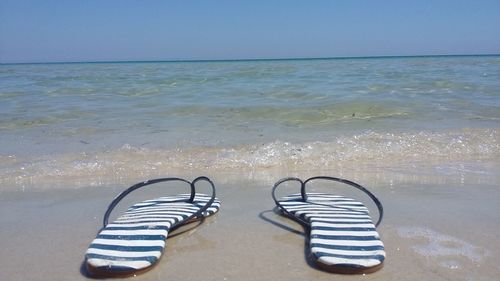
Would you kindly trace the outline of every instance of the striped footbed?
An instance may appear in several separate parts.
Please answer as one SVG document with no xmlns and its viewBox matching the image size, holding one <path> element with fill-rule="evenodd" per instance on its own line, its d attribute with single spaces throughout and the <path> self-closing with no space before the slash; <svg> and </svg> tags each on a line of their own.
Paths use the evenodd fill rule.
<svg viewBox="0 0 500 281">
<path fill-rule="evenodd" d="M 362 270 L 380 265 L 385 259 L 384 246 L 370 218 L 368 209 L 361 203 L 346 197 L 322 193 L 307 193 L 307 202 L 303 201 L 300 194 L 294 194 L 284 197 L 279 202 L 290 215 L 300 218 L 310 223 L 310 250 L 316 261 L 326 266 L 350 268 Z"/>
<path fill-rule="evenodd" d="M 164 249 L 168 233 L 172 225 L 182 224 L 186 219 L 205 205 L 212 198 L 207 195 L 197 193 L 193 203 L 184 202 L 189 198 L 191 194 L 182 194 L 174 196 L 163 197 L 138 203 L 129 208 L 124 214 L 102 229 L 90 245 L 86 253 L 86 261 L 88 266 L 111 272 L 122 272 L 142 270 L 154 264 L 160 257 Z M 220 207 L 220 201 L 216 199 L 202 215 L 206 217 L 216 213 Z"/>
</svg>

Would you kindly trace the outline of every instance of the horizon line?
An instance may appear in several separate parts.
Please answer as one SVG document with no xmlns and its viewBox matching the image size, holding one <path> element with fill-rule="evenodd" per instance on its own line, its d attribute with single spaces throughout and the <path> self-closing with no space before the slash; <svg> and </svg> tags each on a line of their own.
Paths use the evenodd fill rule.
<svg viewBox="0 0 500 281">
<path fill-rule="evenodd" d="M 320 60 L 353 59 L 372 59 L 395 58 L 407 58 L 430 57 L 467 57 L 480 56 L 484 57 L 491 56 L 500 56 L 500 53 L 490 53 L 488 54 L 443 54 L 421 55 L 390 55 L 368 56 L 349 56 L 327 57 L 306 57 L 262 58 L 252 58 L 230 59 L 170 59 L 148 60 L 99 60 L 91 61 L 93 60 L 85 61 L 58 61 L 36 62 L 5 62 L 7 63 L 0 62 L 0 65 L 18 65 L 41 64 L 96 64 L 127 63 L 185 63 L 208 62 L 233 62 L 256 61 L 276 61 L 299 60 Z"/>
</svg>

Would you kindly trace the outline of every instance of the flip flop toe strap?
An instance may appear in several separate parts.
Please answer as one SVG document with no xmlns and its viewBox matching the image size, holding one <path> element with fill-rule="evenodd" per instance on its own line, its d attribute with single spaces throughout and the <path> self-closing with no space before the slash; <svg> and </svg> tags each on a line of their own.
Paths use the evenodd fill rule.
<svg viewBox="0 0 500 281">
<path fill-rule="evenodd" d="M 290 177 L 284 178 L 275 183 L 272 190 L 272 196 L 275 203 L 281 211 L 297 220 L 299 222 L 305 225 L 309 225 L 310 223 L 304 219 L 300 217 L 294 216 L 288 211 L 276 197 L 275 191 L 282 183 L 290 181 L 295 181 L 299 182 L 301 186 L 300 191 L 300 195 L 303 202 L 308 202 L 308 196 L 306 191 L 306 187 L 307 183 L 313 180 L 327 180 L 334 181 L 346 184 L 356 188 L 361 191 L 368 195 L 375 204 L 377 206 L 379 217 L 375 224 L 376 228 L 381 222 L 383 217 L 383 207 L 379 199 L 372 193 L 367 189 L 359 184 L 356 183 L 349 180 L 334 177 L 324 176 L 315 176 L 303 181 L 299 178 L 294 177 Z"/>
<path fill-rule="evenodd" d="M 192 214 L 183 221 L 189 221 L 194 218 L 201 216 L 212 204 L 215 200 L 216 193 L 214 184 L 210 179 L 204 176 L 200 176 L 191 182 L 185 179 L 172 177 L 168 178 L 160 178 L 146 181 L 138 183 L 130 187 L 122 192 L 117 196 L 114 199 L 110 204 L 104 216 L 103 221 L 103 229 L 108 225 L 109 217 L 113 210 L 123 198 L 133 191 L 146 186 L 162 182 L 177 181 L 188 183 L 190 187 L 190 198 L 181 200 L 179 202 L 193 203 L 195 198 L 196 193 L 196 189 L 195 184 L 200 181 L 206 181 L 209 183 L 212 190 L 212 194 L 209 200 L 199 210 Z M 180 221 L 171 226 L 173 228 L 177 224 L 182 222 Z"/>
</svg>

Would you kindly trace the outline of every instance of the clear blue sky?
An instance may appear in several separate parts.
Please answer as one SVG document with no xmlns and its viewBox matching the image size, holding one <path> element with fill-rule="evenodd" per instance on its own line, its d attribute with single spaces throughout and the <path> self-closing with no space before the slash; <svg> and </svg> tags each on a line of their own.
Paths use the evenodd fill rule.
<svg viewBox="0 0 500 281">
<path fill-rule="evenodd" d="M 254 58 L 326 57 L 454 54 L 485 54 L 500 53 L 500 0 L 415 0 L 411 1 L 341 0 L 311 0 L 307 1 L 283 0 L 224 1 L 210 0 L 49 0 L 0 0 L 0 62 L 94 61 L 127 60 L 228 59 Z"/>
</svg>

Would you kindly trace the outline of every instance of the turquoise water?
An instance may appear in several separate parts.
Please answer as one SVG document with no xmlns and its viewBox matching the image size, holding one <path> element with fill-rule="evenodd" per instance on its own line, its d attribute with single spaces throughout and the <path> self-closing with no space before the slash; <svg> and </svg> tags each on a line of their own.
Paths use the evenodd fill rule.
<svg viewBox="0 0 500 281">
<path fill-rule="evenodd" d="M 128 170 L 147 176 L 146 170 L 165 171 L 173 169 L 265 169 L 286 164 L 295 169 L 322 167 L 333 168 L 340 163 L 372 163 L 374 159 L 381 159 L 389 163 L 400 163 L 409 158 L 421 163 L 438 157 L 440 162 L 485 159 L 498 162 L 500 154 L 499 142 L 500 112 L 500 56 L 459 56 L 455 57 L 420 57 L 250 61 L 35 64 L 0 65 L 0 178 L 12 184 L 50 176 L 87 177 L 98 170 L 100 179 L 113 177 Z"/>
</svg>

